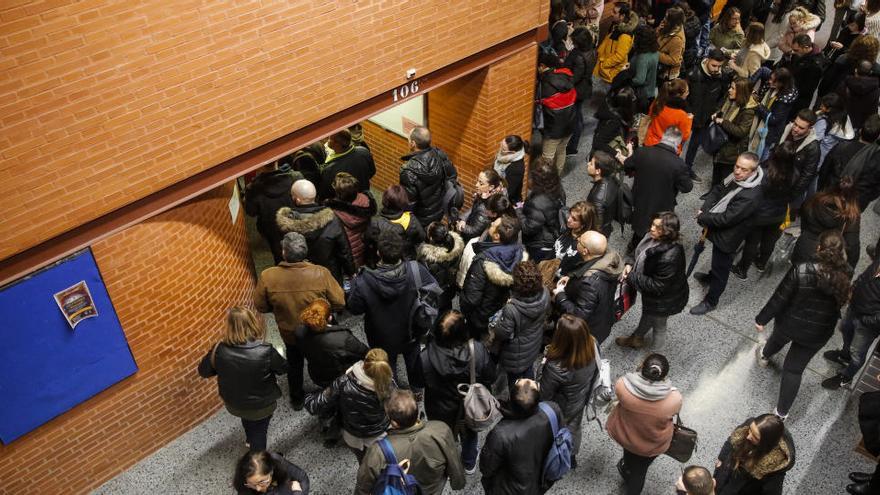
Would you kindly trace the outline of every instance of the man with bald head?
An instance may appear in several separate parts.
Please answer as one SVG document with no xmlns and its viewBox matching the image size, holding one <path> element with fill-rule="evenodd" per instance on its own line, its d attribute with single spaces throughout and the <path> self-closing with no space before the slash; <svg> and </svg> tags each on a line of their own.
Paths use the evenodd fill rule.
<svg viewBox="0 0 880 495">
<path fill-rule="evenodd" d="M 309 260 L 328 269 L 341 286 L 344 275 L 354 275 L 355 267 L 349 243 L 341 222 L 330 208 L 316 204 L 316 187 L 310 181 L 302 179 L 293 183 L 291 190 L 294 206 L 279 209 L 276 215 L 278 226 L 282 233 L 297 232 L 304 236 L 308 246 Z"/>
<path fill-rule="evenodd" d="M 616 252 L 608 250 L 606 237 L 599 232 L 587 231 L 578 238 L 577 250 L 582 260 L 568 273 L 563 274 L 554 291 L 555 305 L 560 312 L 576 316 L 586 321 L 594 338 L 601 344 L 608 336 L 615 320 L 614 311 L 614 298 L 616 287 L 624 266 L 621 256 Z"/>
<path fill-rule="evenodd" d="M 450 207 L 458 207 L 462 205 L 444 204 L 452 198 L 447 195 L 449 184 L 457 181 L 457 171 L 446 153 L 432 145 L 431 134 L 428 128 L 421 126 L 417 126 L 411 131 L 409 142 L 411 153 L 402 157 L 406 162 L 401 168 L 399 174 L 399 182 L 405 189 L 413 206 L 413 213 L 422 225 L 426 226 L 435 221 L 441 220 Z"/>
</svg>

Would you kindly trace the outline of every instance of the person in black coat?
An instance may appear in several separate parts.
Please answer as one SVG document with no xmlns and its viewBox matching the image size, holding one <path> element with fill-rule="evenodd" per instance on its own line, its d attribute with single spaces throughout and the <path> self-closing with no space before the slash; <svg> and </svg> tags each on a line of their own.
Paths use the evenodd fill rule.
<svg viewBox="0 0 880 495">
<path fill-rule="evenodd" d="M 510 297 L 501 310 L 500 315 L 489 324 L 490 338 L 498 355 L 496 359 L 501 370 L 506 373 L 508 381 L 508 390 L 512 390 L 516 380 L 520 378 L 534 378 L 534 363 L 541 353 L 541 346 L 543 338 L 543 329 L 550 303 L 549 293 L 543 285 L 541 274 L 534 262 L 530 260 L 517 263 L 514 267 L 512 274 L 513 280 Z"/>
<path fill-rule="evenodd" d="M 615 321 L 614 308 L 614 297 L 619 278 L 623 271 L 623 261 L 619 254 L 607 249 L 607 239 L 597 231 L 586 231 L 579 238 L 577 249 L 581 257 L 581 262 L 573 267 L 572 271 L 563 274 L 554 290 L 554 307 L 559 314 L 571 314 L 586 321 L 593 336 L 600 344 L 607 338 Z"/>
<path fill-rule="evenodd" d="M 495 161 L 493 168 L 504 180 L 507 185 L 507 196 L 511 204 L 515 205 L 523 201 L 522 195 L 525 172 L 525 158 L 529 153 L 530 144 L 517 135 L 509 135 L 502 140 Z"/>
<path fill-rule="evenodd" d="M 689 92 L 687 98 L 688 110 L 693 113 L 692 132 L 684 159 L 692 178 L 697 177 L 692 171 L 695 157 L 708 128 L 712 116 L 721 105 L 726 94 L 729 83 L 729 78 L 722 74 L 722 68 L 728 57 L 719 49 L 714 49 L 709 52 L 708 56 L 689 70 L 683 78 L 687 80 Z"/>
<path fill-rule="evenodd" d="M 254 495 L 258 494 L 277 495 L 309 495 L 310 483 L 307 473 L 301 468 L 287 460 L 282 455 L 266 451 L 257 451 L 245 454 L 237 463 L 233 481 L 233 487 L 239 495 Z"/>
<path fill-rule="evenodd" d="M 867 118 L 859 131 L 859 139 L 850 141 L 841 141 L 832 148 L 827 155 L 819 172 L 818 189 L 822 191 L 838 184 L 855 156 L 865 147 L 876 142 L 880 136 L 880 115 L 875 114 Z M 865 192 L 869 190 L 873 193 L 880 188 L 880 164 L 876 164 L 872 167 L 877 171 L 863 170 L 856 180 L 856 189 L 861 193 L 863 189 L 862 185 L 864 180 Z M 867 201 L 863 202 L 860 197 L 860 208 L 862 212 L 871 200 L 866 196 Z M 871 164 L 872 160 L 867 160 L 866 165 Z M 872 178 L 872 172 L 879 177 Z"/>
<path fill-rule="evenodd" d="M 306 179 L 314 184 L 320 184 L 321 177 L 320 168 L 325 163 L 326 157 L 326 149 L 321 142 L 315 142 L 285 157 L 279 159 L 279 169 L 285 165 L 295 173 L 301 174 L 302 178 Z"/>
<path fill-rule="evenodd" d="M 401 185 L 392 185 L 382 194 L 382 208 L 378 216 L 372 217 L 364 235 L 365 248 L 365 262 L 367 266 L 375 267 L 378 260 L 377 249 L 380 236 L 386 232 L 391 232 L 401 237 L 404 242 L 403 260 L 410 260 L 415 259 L 416 247 L 424 241 L 425 237 L 424 227 L 419 221 L 416 216 L 406 209 L 409 207 L 407 193 Z"/>
<path fill-rule="evenodd" d="M 480 338 L 486 334 L 490 317 L 502 308 L 508 299 L 513 281 L 512 273 L 515 265 L 529 258 L 522 245 L 517 242 L 520 232 L 520 224 L 516 216 L 504 215 L 494 221 L 489 228 L 489 242 L 479 242 L 474 245 L 475 255 L 466 275 L 460 298 L 460 306 L 467 319 L 472 338 Z"/>
<path fill-rule="evenodd" d="M 310 262 L 326 267 L 341 286 L 343 282 L 343 276 L 355 274 L 355 267 L 348 239 L 341 222 L 331 209 L 315 203 L 316 190 L 314 185 L 305 179 L 294 182 L 291 191 L 295 206 L 280 208 L 276 215 L 276 221 L 281 233 L 297 232 L 303 235 L 307 242 Z"/>
<path fill-rule="evenodd" d="M 845 260 L 843 239 L 837 231 L 828 231 L 821 235 L 816 250 L 815 261 L 795 264 L 786 275 L 755 320 L 756 329 L 761 332 L 769 321 L 775 319 L 774 329 L 766 343 L 757 350 L 760 365 L 766 366 L 770 357 L 780 351 L 786 344 L 792 343 L 783 365 L 783 375 L 775 413 L 783 419 L 787 416 L 798 392 L 804 370 L 812 358 L 831 338 L 840 315 L 840 308 L 849 300 L 851 271 Z"/>
<path fill-rule="evenodd" d="M 356 178 L 360 187 L 360 191 L 370 191 L 370 179 L 376 174 L 376 168 L 372 155 L 368 149 L 363 147 L 354 145 L 349 131 L 344 129 L 331 136 L 328 141 L 329 148 L 333 151 L 322 168 L 320 185 L 318 187 L 318 195 L 321 200 L 325 200 L 334 197 L 332 184 L 338 173 L 345 172 Z"/>
<path fill-rule="evenodd" d="M 715 493 L 719 495 L 745 495 L 749 494 L 782 495 L 786 473 L 795 466 L 796 454 L 793 439 L 781 420 L 773 414 L 765 414 L 748 420 L 734 429 L 719 453 L 714 476 L 716 482 Z"/>
<path fill-rule="evenodd" d="M 583 131 L 583 118 L 582 111 L 583 101 L 590 98 L 592 94 L 592 76 L 596 61 L 596 48 L 592 33 L 585 27 L 575 28 L 569 37 L 575 46 L 567 55 L 563 65 L 571 70 L 576 96 L 574 107 L 575 118 L 571 137 L 566 148 L 566 154 L 571 155 L 577 154 L 580 138 Z"/>
<path fill-rule="evenodd" d="M 856 268 L 860 255 L 860 213 L 851 177 L 844 177 L 838 185 L 813 195 L 804 206 L 801 217 L 801 234 L 796 241 L 790 261 L 795 264 L 812 261 L 815 254 L 818 240 L 822 233 L 831 230 L 842 233 L 845 244 L 846 258 L 851 268 Z"/>
<path fill-rule="evenodd" d="M 787 68 L 791 73 L 798 91 L 798 97 L 794 102 L 789 112 L 790 119 L 794 117 L 801 110 L 809 107 L 823 74 L 824 60 L 822 53 L 813 53 L 813 42 L 810 36 L 806 34 L 800 34 L 795 36 L 791 44 L 792 52 L 784 56 L 775 64 L 775 68 Z"/>
<path fill-rule="evenodd" d="M 530 167 L 529 180 L 529 194 L 521 210 L 522 240 L 529 254 L 530 259 L 537 263 L 541 261 L 551 259 L 555 257 L 553 246 L 562 229 L 560 222 L 560 211 L 565 205 L 565 194 L 556 168 L 542 157 Z"/>
<path fill-rule="evenodd" d="M 418 246 L 416 253 L 416 259 L 427 267 L 443 291 L 438 304 L 438 313 L 444 313 L 452 308 L 452 302 L 455 296 L 457 287 L 455 283 L 464 247 L 464 242 L 461 236 L 455 232 L 449 231 L 446 225 L 440 222 L 432 222 L 427 229 L 425 242 Z"/>
<path fill-rule="evenodd" d="M 231 414 L 240 418 L 251 451 L 266 450 L 268 426 L 275 409 L 277 400 L 282 395 L 274 376 L 285 374 L 288 368 L 287 363 L 273 346 L 263 341 L 266 331 L 249 308 L 233 307 L 228 310 L 226 320 L 226 333 L 222 341 L 217 343 L 203 358 L 198 367 L 200 377 L 208 378 L 216 375 L 219 393 L 227 409 Z"/>
<path fill-rule="evenodd" d="M 312 415 L 326 416 L 336 409 L 341 417 L 344 441 L 357 457 L 359 464 L 368 446 L 383 437 L 390 424 L 383 404 L 396 386 L 392 376 L 392 369 L 386 353 L 382 349 L 374 348 L 368 351 L 363 361 L 357 362 L 325 389 L 306 395 L 305 408 Z"/>
<path fill-rule="evenodd" d="M 618 150 L 618 146 L 625 145 L 631 129 L 635 121 L 635 116 L 637 112 L 637 105 L 636 95 L 633 89 L 627 86 L 614 93 L 610 94 L 601 104 L 594 116 L 598 120 L 594 132 L 590 156 L 594 155 L 596 151 L 603 151 L 614 157 Z"/>
<path fill-rule="evenodd" d="M 272 254 L 276 265 L 283 260 L 281 253 L 281 241 L 283 236 L 276 222 L 276 214 L 281 207 L 294 207 L 290 191 L 295 180 L 303 178 L 301 174 L 291 172 L 289 165 L 284 165 L 276 171 L 273 165 L 269 165 L 251 181 L 245 189 L 244 206 L 245 213 L 256 218 L 257 231 L 266 242 Z"/>
<path fill-rule="evenodd" d="M 854 74 L 846 77 L 837 90 L 846 103 L 847 114 L 854 129 L 861 129 L 867 118 L 878 113 L 878 101 L 880 101 L 880 81 L 872 72 L 873 66 L 872 62 L 863 60 L 857 66 Z"/>
<path fill-rule="evenodd" d="M 875 456 L 880 456 L 880 391 L 864 392 L 859 400 L 858 420 L 865 448 L 868 452 Z M 847 485 L 847 492 L 853 495 L 870 495 L 880 493 L 880 463 L 878 463 L 873 474 L 858 472 L 851 472 L 848 477 L 855 483 Z"/>
<path fill-rule="evenodd" d="M 445 152 L 431 145 L 431 133 L 426 127 L 416 126 L 410 134 L 409 143 L 412 152 L 401 158 L 406 161 L 399 171 L 399 183 L 406 189 L 409 199 L 412 204 L 412 211 L 423 226 L 438 220 L 448 213 L 447 209 L 450 205 L 444 204 L 444 196 L 447 190 L 448 181 L 458 182 L 457 170 Z"/>
<path fill-rule="evenodd" d="M 763 179 L 763 171 L 759 166 L 758 156 L 750 152 L 746 152 L 739 155 L 733 169 L 733 173 L 713 188 L 707 196 L 697 217 L 698 224 L 704 227 L 704 236 L 713 243 L 710 273 L 695 273 L 694 277 L 702 283 L 709 285 L 709 291 L 701 303 L 690 310 L 691 314 L 702 315 L 714 310 L 722 293 L 726 287 L 736 251 L 750 230 L 752 219 L 762 197 L 761 183 Z"/>
<path fill-rule="evenodd" d="M 415 363 L 419 349 L 417 329 L 412 328 L 410 313 L 417 297 L 417 289 L 412 271 L 418 269 L 423 287 L 436 281 L 425 266 L 415 261 L 403 261 L 404 241 L 399 235 L 393 232 L 385 232 L 380 235 L 378 242 L 379 261 L 376 268 L 363 268 L 353 280 L 347 302 L 347 308 L 354 315 L 364 314 L 364 329 L 370 348 L 382 348 L 388 355 L 396 374 L 397 356 L 403 353 L 408 379 L 412 380 L 415 370 Z"/>
<path fill-rule="evenodd" d="M 478 175 L 472 202 L 472 206 L 465 219 L 457 221 L 455 227 L 466 242 L 483 234 L 496 217 L 499 209 L 507 210 L 513 208 L 504 191 L 504 179 L 493 169 L 485 169 Z"/>
<path fill-rule="evenodd" d="M 632 189 L 633 195 L 633 210 L 631 218 L 633 237 L 627 250 L 630 254 L 649 231 L 656 213 L 664 211 L 675 211 L 677 194 L 690 192 L 693 188 L 693 183 L 686 165 L 676 152 L 681 143 L 682 133 L 675 127 L 669 127 L 665 131 L 661 142 L 654 146 L 637 148 L 623 163 L 625 174 L 634 176 Z"/>
<path fill-rule="evenodd" d="M 820 153 L 820 145 L 815 132 L 813 128 L 817 119 L 815 113 L 809 109 L 802 109 L 796 116 L 792 122 L 786 125 L 777 145 L 788 142 L 796 147 L 793 162 L 794 182 L 792 188 L 792 200 L 790 204 L 792 212 L 792 218 L 796 216 L 818 172 Z"/>
<path fill-rule="evenodd" d="M 504 495 L 511 494 L 534 495 L 543 493 L 551 487 L 542 482 L 543 466 L 553 440 L 552 430 L 548 417 L 539 409 L 539 385 L 530 379 L 521 379 L 516 384 L 509 401 L 502 405 L 503 418 L 489 433 L 480 455 L 481 483 L 486 495 Z M 561 411 L 555 403 L 548 402 L 561 426 L 563 416 Z"/>
<path fill-rule="evenodd" d="M 576 117 L 576 109 L 575 105 L 577 94 L 574 84 L 572 71 L 568 68 L 560 67 L 559 58 L 555 54 L 541 52 L 539 56 L 539 66 L 540 102 L 544 123 L 542 131 L 542 156 L 555 165 L 561 174 L 564 168 L 566 155 L 566 147 L 574 129 Z"/>
<path fill-rule="evenodd" d="M 425 389 L 424 402 L 425 411 L 429 419 L 442 421 L 456 432 L 456 424 L 462 417 L 463 398 L 458 388 L 459 384 L 470 383 L 470 369 L 471 353 L 468 341 L 474 342 L 474 381 L 490 388 L 496 376 L 495 366 L 482 342 L 469 339 L 468 330 L 464 317 L 460 312 L 453 310 L 444 313 L 438 320 L 432 339 L 420 353 L 418 368 L 420 380 L 419 385 Z M 466 471 L 471 472 L 475 469 L 478 451 L 478 433 L 463 426 L 460 430 L 463 463 Z"/>
<path fill-rule="evenodd" d="M 616 218 L 619 205 L 618 191 L 620 186 L 617 176 L 618 161 L 605 152 L 597 151 L 588 163 L 587 173 L 594 182 L 586 200 L 594 205 L 601 222 L 601 233 L 608 238 L 613 231 L 613 222 Z"/>
<path fill-rule="evenodd" d="M 680 225 L 677 215 L 673 212 L 665 211 L 655 215 L 649 232 L 638 245 L 632 258 L 627 259 L 624 271 L 625 282 L 642 294 L 642 314 L 638 326 L 629 337 L 618 337 L 615 341 L 618 345 L 638 349 L 644 346 L 644 334 L 653 329 L 652 349 L 656 350 L 663 347 L 668 317 L 680 313 L 686 305 L 689 295 L 686 273 L 685 253 L 682 245 L 678 242 Z"/>
</svg>

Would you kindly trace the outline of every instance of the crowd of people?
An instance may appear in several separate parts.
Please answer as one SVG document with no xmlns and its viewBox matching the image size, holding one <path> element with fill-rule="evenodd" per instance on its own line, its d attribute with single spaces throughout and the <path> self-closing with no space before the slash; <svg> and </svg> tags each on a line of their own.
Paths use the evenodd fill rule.
<svg viewBox="0 0 880 495">
<path fill-rule="evenodd" d="M 240 493 L 309 493 L 309 478 L 302 469 L 267 448 L 268 429 L 281 392 L 275 376 L 287 373 L 291 407 L 317 416 L 325 447 L 346 446 L 359 464 L 354 493 L 381 493 L 392 485 L 406 493 L 442 493 L 447 483 L 456 491 L 479 469 L 486 494 L 542 494 L 578 462 L 584 413 L 614 397 L 604 429 L 621 448 L 618 467 L 626 494 L 641 494 L 650 464 L 675 444 L 684 396 L 673 384 L 674 372 L 664 354 L 668 318 L 684 311 L 689 299 L 688 279 L 706 242 L 711 243 L 710 271 L 692 273 L 707 293 L 689 312 L 698 316 L 717 310 L 731 274 L 746 281 L 751 270 L 768 271 L 783 232 L 797 240 L 781 255 L 791 267 L 755 319 L 760 366 L 785 351 L 778 398 L 772 411 L 746 420 L 729 434 L 713 467 L 689 466 L 669 486 L 686 495 L 782 494 L 786 473 L 796 464 L 796 441 L 785 427 L 807 366 L 840 327 L 844 347 L 822 353 L 841 370 L 821 384 L 831 390 L 850 387 L 880 331 L 880 255 L 869 246 L 870 265 L 852 281 L 861 250 L 859 239 L 862 212 L 880 195 L 880 63 L 880 1 L 838 3 L 826 14 L 823 0 L 716 0 L 604 2 L 600 0 L 555 0 L 551 3 L 550 38 L 539 46 L 534 127 L 540 146 L 517 134 L 502 138 L 494 162 L 481 171 L 468 202 L 450 157 L 433 144 L 427 127 L 413 128 L 396 184 L 386 188 L 378 202 L 369 187 L 377 168 L 358 124 L 267 166 L 245 189 L 245 205 L 276 262 L 260 274 L 252 308 L 232 307 L 226 315 L 226 333 L 198 365 L 202 377 L 217 376 L 219 392 L 228 412 L 241 419 L 249 450 L 236 467 L 233 484 Z M 603 375 L 602 351 L 615 323 L 639 295 L 642 313 L 632 334 L 613 338 L 613 345 L 651 351 L 617 381 Z M 592 105 L 597 123 L 585 167 L 593 185 L 586 198 L 567 197 L 560 178 L 584 134 L 585 110 Z M 700 151 L 712 157 L 711 185 L 698 212 L 675 212 L 678 197 L 702 181 L 693 166 Z M 861 395 L 860 417 L 867 449 L 880 452 L 878 392 Z M 880 473 L 850 473 L 849 494 L 880 493 Z M 285 358 L 265 341 L 265 326 L 255 311 L 273 314 L 284 344 Z M 697 222 L 703 233 L 690 262 L 679 237 L 683 222 Z M 341 313 L 362 317 L 366 343 L 342 325 Z M 608 246 L 616 226 L 634 231 L 622 253 Z M 832 23 L 832 41 L 824 48 L 813 42 L 822 23 Z M 317 389 L 304 390 L 305 369 Z"/>
</svg>

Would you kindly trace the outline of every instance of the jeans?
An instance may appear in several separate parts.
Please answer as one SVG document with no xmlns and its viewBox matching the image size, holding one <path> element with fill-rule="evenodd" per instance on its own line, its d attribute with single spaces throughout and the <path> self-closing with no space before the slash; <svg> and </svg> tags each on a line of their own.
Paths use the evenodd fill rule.
<svg viewBox="0 0 880 495">
<path fill-rule="evenodd" d="M 711 23 L 709 13 L 700 18 L 702 26 L 698 37 L 698 56 L 702 57 L 707 54 L 709 45 L 709 38 Z"/>
<path fill-rule="evenodd" d="M 738 264 L 741 270 L 746 271 L 753 262 L 762 267 L 767 264 L 773 252 L 776 243 L 781 236 L 782 232 L 777 224 L 771 224 L 769 225 L 760 225 L 754 226 L 747 236 L 745 242 L 740 260 Z"/>
<path fill-rule="evenodd" d="M 414 341 L 409 343 L 408 343 L 402 353 L 407 374 L 407 384 L 413 389 L 416 373 L 416 368 L 419 351 L 419 343 Z M 388 352 L 389 363 L 392 369 L 395 382 L 399 384 L 400 382 L 397 370 L 397 360 L 399 353 L 392 353 Z"/>
<path fill-rule="evenodd" d="M 303 401 L 305 395 L 303 390 L 304 368 L 305 362 L 304 357 L 296 345 L 285 343 L 285 352 L 289 366 L 288 374 L 287 372 L 290 397 L 290 401 Z"/>
<path fill-rule="evenodd" d="M 268 428 L 272 415 L 270 415 L 265 418 L 253 421 L 241 418 L 241 421 L 246 437 L 251 452 L 261 451 L 265 451 L 267 447 L 267 438 Z"/>
<path fill-rule="evenodd" d="M 473 469 L 476 465 L 478 454 L 478 442 L 479 438 L 477 432 L 473 431 L 466 427 L 462 427 L 460 435 L 461 445 L 462 450 L 461 455 L 462 463 L 466 469 Z"/>
<path fill-rule="evenodd" d="M 577 154 L 581 135 L 583 132 L 583 116 L 582 112 L 583 100 L 575 101 L 574 108 L 575 106 L 575 119 L 572 134 L 566 148 L 566 154 L 570 154 L 572 155 Z"/>
<path fill-rule="evenodd" d="M 769 358 L 781 350 L 786 344 L 791 343 L 783 364 L 783 371 L 776 410 L 781 415 L 787 415 L 797 395 L 802 379 L 803 372 L 814 355 L 819 351 L 822 347 L 808 347 L 793 341 L 775 328 L 762 350 L 763 357 Z"/>
<path fill-rule="evenodd" d="M 643 311 L 637 327 L 633 333 L 633 336 L 643 337 L 649 330 L 653 329 L 653 340 L 652 345 L 653 349 L 658 349 L 662 347 L 665 342 L 665 338 L 667 327 L 668 316 L 654 315 L 648 314 Z"/>
<path fill-rule="evenodd" d="M 849 355 L 851 360 L 850 363 L 841 373 L 844 377 L 850 379 L 854 378 L 865 361 L 870 347 L 880 334 L 877 330 L 871 329 L 861 323 L 855 318 L 849 310 L 841 326 L 841 330 L 843 334 L 843 353 Z"/>
<path fill-rule="evenodd" d="M 554 163 L 561 176 L 565 166 L 566 158 L 566 146 L 572 135 L 568 135 L 561 138 L 544 138 L 542 144 L 542 157 L 552 163 Z"/>
<path fill-rule="evenodd" d="M 713 244 L 709 285 L 709 289 L 705 299 L 713 306 L 717 306 L 719 300 L 726 287 L 734 259 L 734 253 L 726 253 Z"/>
<path fill-rule="evenodd" d="M 534 367 L 534 363 L 526 369 L 522 371 L 518 372 L 506 372 L 507 377 L 508 389 L 508 394 L 511 394 L 514 388 L 515 384 L 517 380 L 522 378 L 533 379 L 535 378 Z"/>
<path fill-rule="evenodd" d="M 647 471 L 652 462 L 656 459 L 657 456 L 649 457 L 644 457 L 628 451 L 624 449 L 623 459 L 624 469 L 625 491 L 626 495 L 639 495 L 642 491 Z"/>
<path fill-rule="evenodd" d="M 700 128 L 694 127 L 689 141 L 687 145 L 687 149 L 685 153 L 685 162 L 688 167 L 688 169 L 692 171 L 694 161 L 703 139 L 707 131 L 707 127 Z"/>
</svg>

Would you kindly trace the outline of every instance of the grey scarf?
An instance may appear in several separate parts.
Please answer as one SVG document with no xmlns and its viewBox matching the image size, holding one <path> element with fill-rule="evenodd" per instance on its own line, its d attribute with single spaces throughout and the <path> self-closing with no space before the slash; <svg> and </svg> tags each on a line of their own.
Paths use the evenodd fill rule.
<svg viewBox="0 0 880 495">
<path fill-rule="evenodd" d="M 506 169 L 510 163 L 524 159 L 525 153 L 525 149 L 512 153 L 502 154 L 500 150 L 496 155 L 496 157 L 493 168 L 502 178 L 506 177 Z"/>
<path fill-rule="evenodd" d="M 725 212 L 731 200 L 740 192 L 744 189 L 750 189 L 756 187 L 761 184 L 764 173 L 761 166 L 757 166 L 755 174 L 742 181 L 735 181 L 734 177 L 732 173 L 722 181 L 724 187 L 729 186 L 731 182 L 735 182 L 738 187 L 730 191 L 709 210 L 709 213 L 721 213 Z"/>
<path fill-rule="evenodd" d="M 628 391 L 637 397 L 644 400 L 651 401 L 658 401 L 667 397 L 672 391 L 677 389 L 673 388 L 668 379 L 656 382 L 652 382 L 646 379 L 636 372 L 630 372 L 623 376 L 623 382 Z"/>
<path fill-rule="evenodd" d="M 648 232 L 638 244 L 635 252 L 636 256 L 634 265 L 632 271 L 637 275 L 642 275 L 644 268 L 644 264 L 648 250 L 660 244 L 660 242 L 652 238 Z"/>
</svg>

